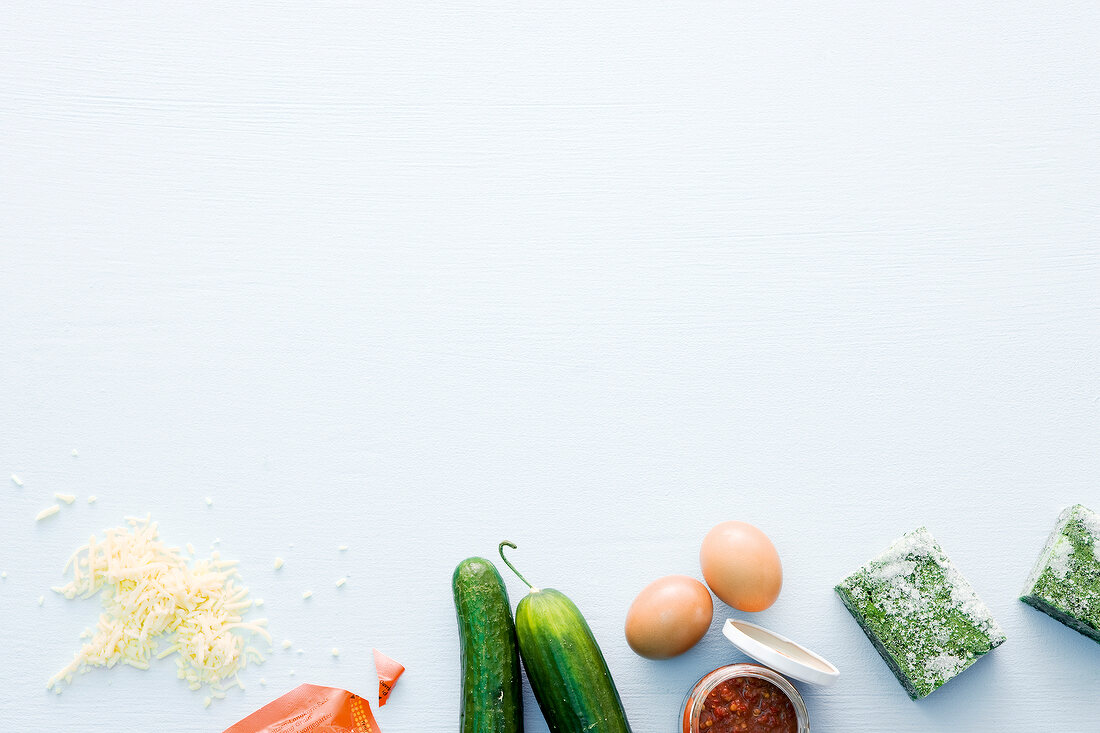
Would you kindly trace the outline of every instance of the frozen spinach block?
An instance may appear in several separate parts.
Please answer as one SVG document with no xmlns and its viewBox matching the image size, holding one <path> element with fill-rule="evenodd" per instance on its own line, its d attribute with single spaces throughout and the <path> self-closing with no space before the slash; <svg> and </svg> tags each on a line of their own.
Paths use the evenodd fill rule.
<svg viewBox="0 0 1100 733">
<path fill-rule="evenodd" d="M 1028 579 L 1020 600 L 1047 614 L 1080 633 L 1100 643 L 1100 516 L 1080 504 L 1064 509 Z"/>
<path fill-rule="evenodd" d="M 1005 636 L 987 608 L 928 531 L 922 527 L 904 535 L 883 552 L 836 586 L 836 592 L 912 699 L 922 699 L 965 670 L 979 658 L 1005 641 Z"/>
</svg>

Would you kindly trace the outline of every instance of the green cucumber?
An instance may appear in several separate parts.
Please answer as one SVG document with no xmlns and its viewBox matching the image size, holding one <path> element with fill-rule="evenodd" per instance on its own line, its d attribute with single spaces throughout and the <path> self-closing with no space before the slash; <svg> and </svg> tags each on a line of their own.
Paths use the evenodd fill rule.
<svg viewBox="0 0 1100 733">
<path fill-rule="evenodd" d="M 515 630 L 506 589 L 499 573 L 490 561 L 479 557 L 471 557 L 459 563 L 452 576 L 452 586 L 458 623 L 461 654 L 462 691 L 460 733 L 521 733 L 523 729 L 521 675 Z"/>
<path fill-rule="evenodd" d="M 517 547 L 507 540 L 499 545 L 500 557 L 531 590 L 518 604 L 515 624 L 521 657 L 536 698 L 551 733 L 631 733 L 620 698 L 603 655 L 587 623 L 574 603 L 558 590 L 534 588 L 504 556 L 503 547 Z"/>
</svg>

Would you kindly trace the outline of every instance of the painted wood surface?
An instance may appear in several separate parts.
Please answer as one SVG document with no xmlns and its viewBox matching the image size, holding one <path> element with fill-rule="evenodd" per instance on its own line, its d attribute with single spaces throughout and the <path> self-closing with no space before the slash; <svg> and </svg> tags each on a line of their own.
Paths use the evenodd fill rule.
<svg viewBox="0 0 1100 733">
<path fill-rule="evenodd" d="M 1014 599 L 1060 508 L 1078 501 L 1100 508 L 1100 8 L 1090 3 L 749 4 L 431 3 L 288 2 L 133 4 L 6 2 L 0 13 L 0 521 L 0 640 L 5 662 L 0 697 L 4 729 L 217 731 L 304 680 L 373 693 L 372 645 L 409 667 L 378 719 L 386 732 L 455 729 L 458 710 L 458 652 L 448 579 L 456 562 L 512 539 L 525 574 L 574 598 L 602 643 L 637 733 L 666 733 L 693 680 L 739 655 L 720 637 L 721 604 L 710 636 L 682 659 L 658 663 L 633 657 L 621 635 L 627 605 L 641 586 L 664 573 L 698 574 L 698 542 L 715 521 L 738 517 L 771 534 L 787 571 L 779 603 L 751 619 L 805 642 L 843 670 L 835 689 L 804 688 L 815 731 L 1093 731 L 1100 716 L 1100 648 Z M 248 688 L 207 709 L 164 668 L 93 672 L 56 697 L 43 682 L 67 662 L 98 608 L 51 595 L 67 555 L 92 533 L 150 512 L 170 540 L 206 548 L 217 538 L 265 606 L 276 639 L 294 643 L 242 678 Z M 910 702 L 830 589 L 904 530 L 929 526 L 1005 627 L 1009 642 L 927 700 Z M 48 522 L 32 521 L 58 490 L 82 497 Z M 527 730 L 546 730 L 528 690 Z"/>
</svg>

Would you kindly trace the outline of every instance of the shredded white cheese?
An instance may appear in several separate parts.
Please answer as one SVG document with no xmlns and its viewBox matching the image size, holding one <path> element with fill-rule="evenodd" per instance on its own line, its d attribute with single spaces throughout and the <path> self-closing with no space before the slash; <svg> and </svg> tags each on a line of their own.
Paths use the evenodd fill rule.
<svg viewBox="0 0 1100 733">
<path fill-rule="evenodd" d="M 56 514 L 60 511 L 60 505 L 54 504 L 40 511 L 35 517 L 35 521 L 40 521 Z"/>
<path fill-rule="evenodd" d="M 341 587 L 345 585 L 347 581 L 347 577 L 341 577 L 335 582 L 335 586 L 337 587 Z"/>
<path fill-rule="evenodd" d="M 290 649 L 291 645 L 292 647 L 292 642 L 288 639 L 283 641 L 281 645 L 284 650 Z"/>
<path fill-rule="evenodd" d="M 87 503 L 90 504 L 95 503 L 97 500 L 97 496 L 93 495 L 90 495 L 87 500 Z"/>
<path fill-rule="evenodd" d="M 11 480 L 15 485 L 19 487 L 23 487 L 24 483 L 21 478 L 17 475 L 13 473 L 11 475 Z"/>
<path fill-rule="evenodd" d="M 280 557 L 276 557 L 273 564 L 274 570 L 278 570 L 282 568 L 284 564 L 284 560 Z"/>
<path fill-rule="evenodd" d="M 72 581 L 54 590 L 69 598 L 87 598 L 101 591 L 102 610 L 95 633 L 74 657 L 73 661 L 48 681 L 47 687 L 61 689 L 62 682 L 71 683 L 74 674 L 99 666 L 111 668 L 120 663 L 147 670 L 152 660 L 175 655 L 178 675 L 195 691 L 208 686 L 213 697 L 220 697 L 226 688 L 240 684 L 237 674 L 250 662 L 263 662 L 263 656 L 246 642 L 247 635 L 258 634 L 270 641 L 265 619 L 244 620 L 242 616 L 251 606 L 247 588 L 240 585 L 234 562 L 221 560 L 218 555 L 188 563 L 176 549 L 159 540 L 156 523 L 128 517 L 128 526 L 108 530 L 102 540 L 95 537 L 74 553 L 65 569 L 72 567 Z M 162 649 L 162 639 L 169 645 Z"/>
<path fill-rule="evenodd" d="M 44 605 L 45 600 L 45 596 L 39 596 L 38 600 L 38 604 L 40 607 Z"/>
<path fill-rule="evenodd" d="M 69 505 L 73 504 L 77 497 L 73 494 L 55 493 L 54 496 L 57 499 Z"/>
<path fill-rule="evenodd" d="M 302 593 L 302 598 L 305 600 L 311 598 L 313 594 L 311 590 L 307 590 Z"/>
</svg>

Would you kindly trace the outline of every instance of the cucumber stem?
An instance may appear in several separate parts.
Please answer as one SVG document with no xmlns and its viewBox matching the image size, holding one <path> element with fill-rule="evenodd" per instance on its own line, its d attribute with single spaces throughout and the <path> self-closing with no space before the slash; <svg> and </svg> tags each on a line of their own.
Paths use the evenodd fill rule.
<svg viewBox="0 0 1100 733">
<path fill-rule="evenodd" d="M 525 583 L 532 592 L 537 590 L 515 567 L 504 555 L 504 547 L 507 546 L 513 549 L 518 549 L 514 543 L 507 541 L 502 541 L 498 547 L 498 551 L 505 564 L 518 576 L 521 581 Z"/>
</svg>

